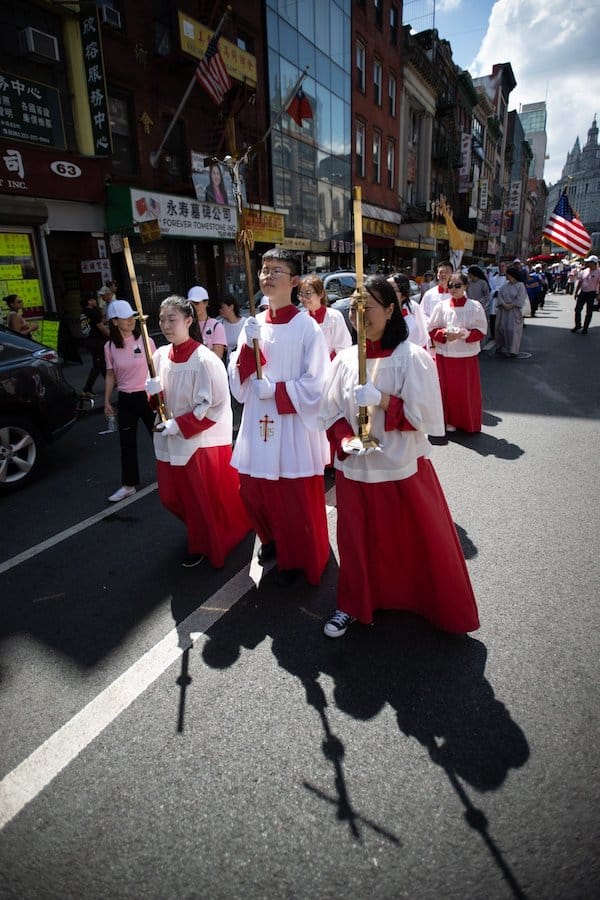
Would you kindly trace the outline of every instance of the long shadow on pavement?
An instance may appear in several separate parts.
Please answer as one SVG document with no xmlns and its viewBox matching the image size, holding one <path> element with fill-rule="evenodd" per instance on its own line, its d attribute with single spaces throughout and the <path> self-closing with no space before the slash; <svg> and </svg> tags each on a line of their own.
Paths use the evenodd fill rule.
<svg viewBox="0 0 600 900">
<path fill-rule="evenodd" d="M 487 818 L 470 800 L 463 782 L 482 792 L 499 789 L 511 768 L 523 766 L 530 753 L 525 736 L 485 677 L 487 650 L 482 642 L 473 638 L 443 634 L 418 617 L 407 613 L 383 612 L 377 614 L 374 627 L 354 626 L 342 640 L 330 641 L 322 635 L 322 623 L 329 611 L 326 591 L 312 591 L 303 583 L 282 594 L 267 574 L 260 589 L 249 593 L 207 631 L 202 659 L 211 667 L 222 669 L 234 666 L 243 648 L 253 650 L 268 638 L 278 664 L 298 679 L 305 692 L 307 704 L 320 716 L 323 732 L 321 751 L 332 768 L 332 794 L 328 794 L 305 780 L 304 787 L 336 809 L 336 818 L 347 823 L 353 839 L 361 840 L 361 827 L 370 828 L 399 845 L 399 838 L 379 824 L 362 818 L 353 808 L 343 766 L 345 747 L 339 735 L 333 734 L 327 714 L 328 701 L 318 679 L 324 674 L 333 679 L 335 705 L 354 720 L 373 720 L 388 704 L 395 712 L 400 733 L 417 740 L 433 762 L 443 770 L 463 806 L 466 821 L 481 837 L 515 897 L 525 896 L 489 833 Z M 331 563 L 324 580 L 331 580 L 333 593 L 336 566 Z"/>
</svg>

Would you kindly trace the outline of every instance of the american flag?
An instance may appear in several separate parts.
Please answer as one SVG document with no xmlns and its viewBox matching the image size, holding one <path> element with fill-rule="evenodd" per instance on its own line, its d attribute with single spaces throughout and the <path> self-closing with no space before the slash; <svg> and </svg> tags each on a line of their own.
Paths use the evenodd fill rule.
<svg viewBox="0 0 600 900">
<path fill-rule="evenodd" d="M 231 88 L 232 83 L 218 50 L 219 34 L 217 30 L 213 35 L 208 45 L 204 56 L 200 61 L 196 70 L 196 78 L 208 93 L 216 105 L 221 105 L 227 93 Z"/>
<path fill-rule="evenodd" d="M 572 209 L 565 189 L 561 195 L 558 202 L 543 231 L 543 235 L 553 242 L 578 255 L 585 255 L 591 247 L 591 237 Z"/>
</svg>

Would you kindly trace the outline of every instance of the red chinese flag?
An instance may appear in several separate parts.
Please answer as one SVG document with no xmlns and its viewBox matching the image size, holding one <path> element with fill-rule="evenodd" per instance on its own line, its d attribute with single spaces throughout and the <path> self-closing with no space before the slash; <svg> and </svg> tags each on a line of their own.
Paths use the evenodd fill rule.
<svg viewBox="0 0 600 900">
<path fill-rule="evenodd" d="M 295 123 L 301 128 L 304 119 L 313 119 L 313 114 L 312 109 L 308 100 L 302 89 L 303 88 L 299 88 L 289 105 L 286 111 Z"/>
</svg>

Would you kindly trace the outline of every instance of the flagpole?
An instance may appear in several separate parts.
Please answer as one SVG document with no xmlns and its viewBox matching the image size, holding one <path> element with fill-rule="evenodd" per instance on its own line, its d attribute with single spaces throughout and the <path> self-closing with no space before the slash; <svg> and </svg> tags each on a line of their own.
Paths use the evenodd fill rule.
<svg viewBox="0 0 600 900">
<path fill-rule="evenodd" d="M 190 82 L 159 146 L 157 150 L 150 153 L 149 160 L 152 167 L 157 168 L 165 145 L 197 81 L 195 71 Z M 231 6 L 227 6 L 211 39 L 218 43 L 225 22 L 231 11 Z"/>
<path fill-rule="evenodd" d="M 307 74 L 310 67 L 307 64 L 293 88 L 289 93 L 287 98 L 276 117 L 262 138 L 260 142 L 264 143 L 273 129 L 278 123 L 284 114 Z"/>
</svg>

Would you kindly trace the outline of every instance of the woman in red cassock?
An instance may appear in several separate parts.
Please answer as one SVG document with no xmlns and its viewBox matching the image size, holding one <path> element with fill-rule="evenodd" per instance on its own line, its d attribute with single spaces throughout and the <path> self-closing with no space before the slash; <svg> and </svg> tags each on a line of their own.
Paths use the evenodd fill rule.
<svg viewBox="0 0 600 900">
<path fill-rule="evenodd" d="M 336 447 L 337 534 L 340 564 L 336 611 L 323 627 L 327 637 L 341 637 L 355 620 L 370 625 L 376 609 L 395 609 L 418 613 L 443 630 L 465 633 L 479 628 L 477 607 L 457 533 L 435 470 L 428 458 L 431 448 L 427 434 L 444 435 L 443 412 L 435 364 L 427 351 L 408 340 L 408 328 L 398 308 L 393 288 L 382 275 L 366 278 L 367 384 L 359 385 L 357 346 L 344 350 L 334 359 L 321 406 L 322 424 Z M 356 437 L 358 406 L 368 407 L 370 434 L 380 442 L 377 448 L 364 449 Z"/>
<path fill-rule="evenodd" d="M 157 377 L 148 379 L 145 386 L 149 394 L 156 395 L 162 391 L 168 418 L 162 429 L 153 435 L 157 460 L 159 496 L 166 508 L 185 523 L 188 533 L 188 552 L 181 564 L 186 567 L 196 566 L 206 557 L 214 568 L 222 568 L 227 555 L 251 529 L 240 498 L 238 473 L 230 465 L 232 450 L 232 412 L 226 371 L 221 360 L 204 346 L 189 337 L 190 327 L 196 318 L 192 302 L 173 294 L 163 301 L 160 308 L 159 323 L 162 332 L 170 343 L 158 349 L 153 356 Z"/>
<path fill-rule="evenodd" d="M 467 277 L 459 272 L 451 275 L 448 281 L 450 298 L 441 300 L 436 306 L 429 322 L 429 333 L 435 348 L 435 355 L 443 402 L 446 431 L 451 432 L 461 429 L 466 432 L 480 432 L 482 423 L 482 398 L 478 356 L 481 342 L 487 331 L 487 320 L 481 302 L 466 297 Z"/>
</svg>

